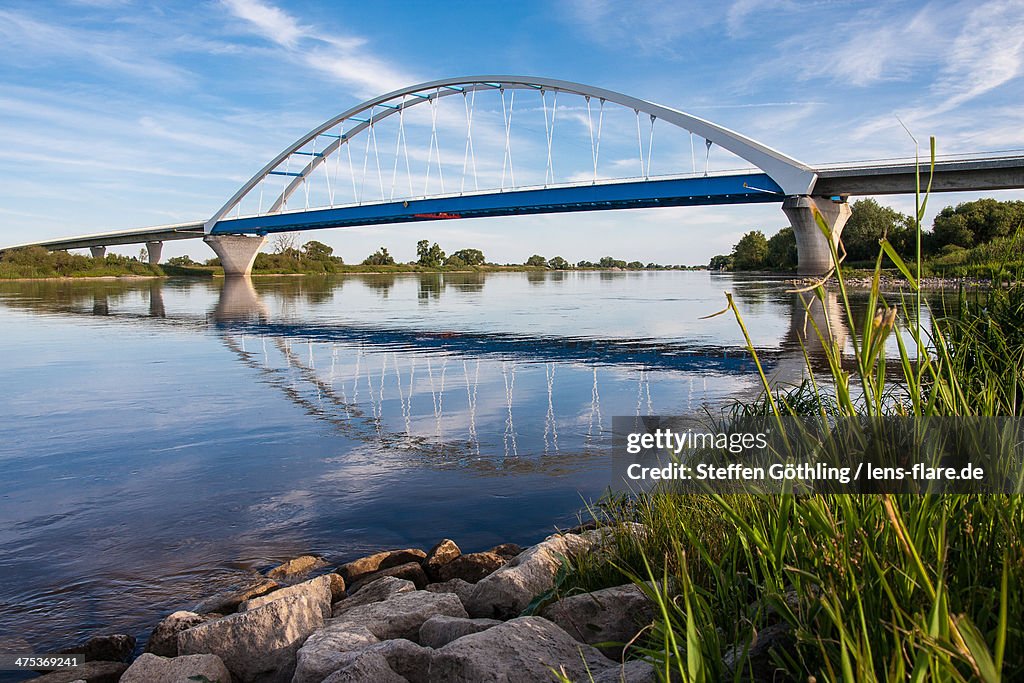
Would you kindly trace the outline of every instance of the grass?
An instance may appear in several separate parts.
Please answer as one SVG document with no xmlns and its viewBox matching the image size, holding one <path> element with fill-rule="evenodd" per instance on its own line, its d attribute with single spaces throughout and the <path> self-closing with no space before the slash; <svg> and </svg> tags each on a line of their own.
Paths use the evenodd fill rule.
<svg viewBox="0 0 1024 683">
<path fill-rule="evenodd" d="M 661 681 L 780 680 L 807 681 L 1006 681 L 1024 678 L 1024 510 L 1019 495 L 887 494 L 684 494 L 669 484 L 644 494 L 608 496 L 592 514 L 618 530 L 607 552 L 588 554 L 566 563 L 552 597 L 634 581 L 653 599 L 659 614 L 626 653 L 653 662 Z M 841 270 L 834 274 L 854 357 L 845 358 L 828 330 L 815 330 L 828 370 L 815 374 L 808 356 L 809 381 L 788 391 L 772 387 L 757 363 L 765 393 L 755 404 L 732 407 L 725 419 L 754 415 L 775 419 L 813 414 L 828 425 L 843 417 L 1020 416 L 1024 399 L 1024 286 L 962 295 L 948 310 L 932 311 L 930 327 L 915 325 L 925 307 L 914 273 L 882 239 L 866 308 L 854 310 Z M 887 302 L 878 289 L 886 260 L 907 280 L 911 294 L 900 301 Z M 749 352 L 758 360 L 741 312 L 729 295 L 723 314 L 732 315 L 746 337 Z M 805 294 L 825 301 L 825 283 L 809 287 Z M 624 522 L 640 522 L 647 530 L 641 536 L 629 531 Z M 928 195 L 925 191 L 916 212 L 918 231 Z M 906 333 L 893 334 L 901 320 Z"/>
</svg>

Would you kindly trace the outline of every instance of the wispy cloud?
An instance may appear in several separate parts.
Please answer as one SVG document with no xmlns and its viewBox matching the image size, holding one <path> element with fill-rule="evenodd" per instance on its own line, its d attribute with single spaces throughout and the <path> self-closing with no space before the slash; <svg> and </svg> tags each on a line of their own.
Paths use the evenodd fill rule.
<svg viewBox="0 0 1024 683">
<path fill-rule="evenodd" d="M 302 25 L 298 19 L 276 6 L 260 0 L 222 0 L 224 7 L 253 31 L 283 49 L 289 59 L 316 70 L 334 80 L 355 89 L 355 95 L 366 97 L 383 93 L 418 81 L 403 70 L 371 52 L 365 39 L 357 36 L 340 36 L 318 32 L 314 27 Z"/>
</svg>

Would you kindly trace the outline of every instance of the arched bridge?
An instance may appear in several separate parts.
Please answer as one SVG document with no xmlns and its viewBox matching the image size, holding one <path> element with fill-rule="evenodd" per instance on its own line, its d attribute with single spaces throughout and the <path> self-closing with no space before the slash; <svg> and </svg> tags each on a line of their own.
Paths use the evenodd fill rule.
<svg viewBox="0 0 1024 683">
<path fill-rule="evenodd" d="M 831 265 L 829 244 L 813 217 L 820 213 L 837 241 L 849 213 L 846 195 L 913 191 L 913 167 L 876 164 L 817 170 L 746 136 L 685 112 L 607 89 L 548 78 L 490 75 L 430 81 L 376 97 L 323 122 L 272 159 L 205 222 L 86 236 L 38 243 L 52 249 L 91 247 L 99 255 L 107 245 L 146 241 L 155 262 L 163 240 L 203 237 L 218 254 L 227 274 L 246 274 L 269 233 L 326 228 L 497 216 L 669 206 L 780 202 L 796 233 L 801 273 L 824 273 Z M 1023 186 L 1024 159 L 961 161 L 940 169 L 935 190 L 992 189 Z"/>
</svg>

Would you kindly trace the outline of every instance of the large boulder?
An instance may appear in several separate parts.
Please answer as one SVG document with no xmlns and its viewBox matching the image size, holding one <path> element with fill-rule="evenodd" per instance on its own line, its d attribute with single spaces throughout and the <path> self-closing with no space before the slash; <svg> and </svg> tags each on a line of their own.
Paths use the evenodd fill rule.
<svg viewBox="0 0 1024 683">
<path fill-rule="evenodd" d="M 476 584 L 466 606 L 470 616 L 506 619 L 519 615 L 536 596 L 553 588 L 555 575 L 565 559 L 590 549 L 595 541 L 580 535 L 555 535 L 521 553 L 506 564 L 482 579 Z"/>
<path fill-rule="evenodd" d="M 451 539 L 444 539 L 428 551 L 423 563 L 423 567 L 427 575 L 432 582 L 442 581 L 438 577 L 436 572 L 438 568 L 452 561 L 461 555 L 461 550 L 457 544 Z"/>
<path fill-rule="evenodd" d="M 437 615 L 468 617 L 467 613 L 458 597 L 452 594 L 423 591 L 415 591 L 410 593 L 402 593 L 394 595 L 385 600 L 350 609 L 338 618 L 332 620 L 332 625 L 340 623 L 349 623 L 363 626 L 381 640 L 403 638 L 414 641 L 418 639 L 420 626 L 431 617 Z"/>
<path fill-rule="evenodd" d="M 437 615 L 430 618 L 421 625 L 418 642 L 425 646 L 436 649 L 466 635 L 483 631 L 503 623 L 497 620 L 489 619 L 475 619 Z"/>
<path fill-rule="evenodd" d="M 296 665 L 292 683 L 317 683 L 352 661 L 346 655 L 349 651 L 357 650 L 379 642 L 379 639 L 363 626 L 348 622 L 332 621 L 311 635 L 297 652 Z"/>
<path fill-rule="evenodd" d="M 109 635 L 94 636 L 82 644 L 61 650 L 58 654 L 83 654 L 86 661 L 126 662 L 133 652 L 136 644 L 136 638 L 130 635 L 122 634 Z"/>
<path fill-rule="evenodd" d="M 221 658 L 231 673 L 243 683 L 286 683 L 291 679 L 295 666 L 295 655 L 308 636 L 324 624 L 322 603 L 308 595 L 301 594 L 272 601 L 261 607 L 195 626 L 179 634 L 179 652 L 184 655 L 197 654 L 216 654 Z"/>
<path fill-rule="evenodd" d="M 418 549 L 405 549 L 401 550 L 384 551 L 352 561 L 341 566 L 337 569 L 337 573 L 343 577 L 346 584 L 350 585 L 367 575 L 375 572 L 411 562 L 421 563 L 426 558 L 426 553 Z"/>
<path fill-rule="evenodd" d="M 367 653 L 348 662 L 340 669 L 324 679 L 324 683 L 409 683 L 408 679 L 398 674 L 390 667 L 386 658 L 381 653 Z"/>
<path fill-rule="evenodd" d="M 621 665 L 616 665 L 599 673 L 593 677 L 592 683 L 656 683 L 657 679 L 655 669 L 649 662 L 638 660 L 630 660 Z"/>
<path fill-rule="evenodd" d="M 508 560 L 513 558 L 520 554 L 523 550 L 522 547 L 514 543 L 504 543 L 489 549 L 487 552 L 496 554 Z"/>
<path fill-rule="evenodd" d="M 578 640 L 593 645 L 604 642 L 629 643 L 641 629 L 654 619 L 654 607 L 640 588 L 633 583 L 587 593 L 574 595 L 558 600 L 542 610 L 541 615 L 556 624 Z M 623 646 L 600 648 L 610 657 L 617 660 L 621 658 Z"/>
<path fill-rule="evenodd" d="M 391 577 L 412 581 L 417 589 L 422 589 L 430 582 L 422 566 L 417 562 L 411 562 L 382 570 L 365 575 L 350 586 L 348 590 L 349 595 L 355 594 L 364 586 L 380 578 Z"/>
<path fill-rule="evenodd" d="M 484 683 L 514 681 L 547 681 L 553 679 L 552 670 L 561 671 L 571 680 L 586 680 L 616 665 L 594 648 L 578 642 L 554 624 L 540 617 L 520 617 L 478 633 L 464 636 L 436 651 L 430 667 L 429 676 L 431 681 Z"/>
<path fill-rule="evenodd" d="M 328 574 L 280 589 L 264 595 L 242 602 L 238 607 L 239 612 L 249 611 L 261 607 L 274 601 L 298 595 L 307 595 L 319 604 L 325 620 L 331 618 L 331 607 L 334 596 L 332 582 L 337 581 L 343 585 L 343 580 L 340 576 L 333 574 Z"/>
<path fill-rule="evenodd" d="M 200 614 L 228 614 L 236 611 L 240 603 L 265 594 L 280 588 L 281 584 L 273 580 L 260 577 L 249 581 L 240 587 L 215 594 L 199 602 L 191 611 Z"/>
<path fill-rule="evenodd" d="M 451 593 L 457 595 L 464 605 L 468 604 L 468 601 L 474 589 L 474 585 L 462 579 L 455 578 L 445 582 L 429 584 L 426 588 L 427 591 L 442 593 Z"/>
<path fill-rule="evenodd" d="M 222 661 L 218 656 L 210 654 L 192 655 L 173 658 L 168 658 L 146 653 L 138 658 L 121 677 L 120 683 L 181 683 L 194 680 L 202 680 L 198 677 L 203 677 L 211 683 L 231 683 L 230 674 Z"/>
<path fill-rule="evenodd" d="M 441 565 L 434 570 L 438 583 L 458 578 L 470 583 L 476 583 L 495 571 L 506 563 L 506 558 L 496 553 L 490 552 L 480 552 L 476 553 L 464 554 L 445 564 Z"/>
<path fill-rule="evenodd" d="M 121 662 L 87 661 L 78 667 L 59 669 L 33 679 L 32 682 L 49 683 L 72 683 L 81 679 L 89 683 L 117 683 L 122 675 L 128 668 L 128 664 Z"/>
<path fill-rule="evenodd" d="M 392 577 L 383 577 L 364 586 L 358 593 L 339 602 L 333 606 L 332 615 L 336 618 L 341 616 L 351 609 L 387 599 L 393 595 L 416 591 L 415 585 L 410 581 Z"/>
<path fill-rule="evenodd" d="M 304 555 L 289 560 L 274 568 L 267 572 L 267 576 L 272 579 L 281 580 L 285 580 L 302 576 L 316 569 L 324 567 L 327 563 L 321 558 L 311 555 Z"/>
<path fill-rule="evenodd" d="M 153 630 L 146 644 L 145 652 L 164 657 L 177 657 L 179 653 L 178 648 L 178 636 L 181 632 L 215 618 L 207 615 L 202 615 L 187 611 L 177 611 L 162 620 Z"/>
</svg>

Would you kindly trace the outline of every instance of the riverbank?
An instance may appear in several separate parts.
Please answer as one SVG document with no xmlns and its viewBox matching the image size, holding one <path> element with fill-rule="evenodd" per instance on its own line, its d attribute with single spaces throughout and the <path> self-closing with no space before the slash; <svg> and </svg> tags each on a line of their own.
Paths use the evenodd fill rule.
<svg viewBox="0 0 1024 683">
<path fill-rule="evenodd" d="M 382 551 L 332 567 L 322 557 L 307 555 L 290 559 L 230 591 L 211 595 L 186 611 L 170 613 L 144 638 L 143 653 L 134 658 L 137 640 L 130 634 L 97 635 L 61 653 L 86 653 L 89 660 L 82 669 L 52 672 L 36 679 L 42 683 L 66 683 L 70 677 L 128 683 L 205 676 L 208 681 L 379 682 L 477 680 L 549 681 L 554 670 L 568 680 L 621 681 L 655 681 L 652 665 L 639 659 L 643 650 L 630 646 L 655 619 L 654 605 L 641 588 L 628 581 L 610 589 L 561 597 L 556 594 L 563 561 L 584 555 L 606 556 L 617 533 L 643 535 L 642 527 L 624 524 L 618 529 L 589 525 L 553 535 L 526 549 L 509 543 L 465 555 L 452 539 L 443 539 L 428 550 L 411 548 Z"/>
</svg>

